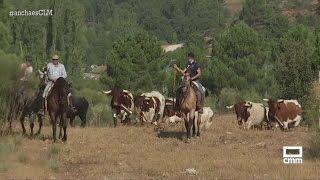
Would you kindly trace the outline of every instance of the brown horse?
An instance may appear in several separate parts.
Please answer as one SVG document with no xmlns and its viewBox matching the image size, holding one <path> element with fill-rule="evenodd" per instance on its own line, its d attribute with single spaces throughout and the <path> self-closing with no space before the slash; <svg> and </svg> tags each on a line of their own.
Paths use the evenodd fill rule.
<svg viewBox="0 0 320 180">
<path fill-rule="evenodd" d="M 39 90 L 37 94 L 33 92 L 33 87 L 28 84 L 25 83 L 20 85 L 20 87 L 15 95 L 15 96 L 9 107 L 10 107 L 8 116 L 9 126 L 9 130 L 12 130 L 12 120 L 20 118 L 21 127 L 22 125 L 23 134 L 27 133 L 26 132 L 24 125 L 24 120 L 26 116 L 29 116 L 31 133 L 31 136 L 33 136 L 34 119 L 31 115 L 37 113 L 41 105 L 42 94 L 41 93 L 43 92 L 44 86 L 43 87 L 44 82 L 40 81 L 39 88 Z M 42 125 L 42 116 L 38 114 L 39 128 L 38 133 L 37 131 L 36 135 L 40 134 Z"/>
<path fill-rule="evenodd" d="M 23 132 L 24 135 L 26 132 L 24 124 L 25 117 L 28 116 L 29 116 L 31 135 L 32 136 L 33 136 L 34 120 L 34 118 L 31 118 L 32 113 L 33 114 L 37 114 L 39 124 L 39 128 L 36 134 L 34 135 L 40 135 L 43 123 L 43 115 L 39 114 L 38 113 L 41 108 L 42 108 L 43 100 L 42 96 L 46 85 L 45 86 L 45 81 L 46 77 L 44 72 L 47 70 L 44 67 L 41 72 L 39 69 L 38 73 L 40 82 L 38 86 L 39 90 L 32 102 L 26 105 L 26 107 L 24 108 L 20 117 L 20 121 Z"/>
<path fill-rule="evenodd" d="M 60 128 L 59 139 L 63 138 L 62 139 L 62 141 L 67 141 L 67 135 L 66 131 L 67 127 L 67 113 L 69 109 L 68 100 L 68 95 L 70 92 L 69 87 L 70 89 L 69 85 L 64 78 L 60 77 L 56 81 L 47 97 L 47 105 L 48 113 L 51 119 L 53 134 L 53 141 L 56 142 L 56 125 L 58 121 L 59 123 Z M 63 136 L 62 138 L 62 129 L 62 127 L 64 132 Z"/>
<path fill-rule="evenodd" d="M 32 102 L 27 104 L 25 108 L 24 108 L 20 117 L 20 121 L 23 132 L 24 135 L 26 132 L 24 124 L 24 120 L 26 116 L 29 116 L 31 135 L 32 136 L 33 136 L 34 120 L 35 119 L 30 117 L 32 116 L 30 115 L 38 113 L 42 105 L 42 96 L 44 88 L 43 88 L 40 84 L 38 93 Z M 38 119 L 39 123 L 39 129 L 35 135 L 40 135 L 42 126 L 43 124 L 43 116 L 39 114 L 37 114 Z"/>
<path fill-rule="evenodd" d="M 195 114 L 196 108 L 197 92 L 196 87 L 193 87 L 193 84 L 191 80 L 190 75 L 189 73 L 185 73 L 184 78 L 182 84 L 182 95 L 179 102 L 178 102 L 180 106 L 180 109 L 183 115 L 187 132 L 187 137 L 186 142 L 190 144 L 191 138 L 191 126 L 193 131 L 192 137 L 196 136 L 194 135 L 200 136 L 200 131 L 201 115 L 199 112 L 199 116 L 197 122 L 197 132 L 196 134 L 195 123 Z"/>
</svg>

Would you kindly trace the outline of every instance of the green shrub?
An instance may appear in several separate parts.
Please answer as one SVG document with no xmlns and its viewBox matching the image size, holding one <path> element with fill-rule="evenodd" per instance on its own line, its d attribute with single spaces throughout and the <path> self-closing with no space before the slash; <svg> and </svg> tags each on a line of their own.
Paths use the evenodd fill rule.
<svg viewBox="0 0 320 180">
<path fill-rule="evenodd" d="M 239 91 L 235 89 L 229 88 L 223 88 L 221 91 L 219 97 L 218 95 L 217 109 L 220 111 L 225 112 L 226 110 L 225 106 L 235 104 L 237 102 L 241 100 L 241 95 Z"/>
<path fill-rule="evenodd" d="M 48 161 L 48 165 L 52 171 L 57 172 L 59 172 L 60 168 L 61 170 L 63 166 L 63 163 L 59 160 L 55 158 L 53 158 Z"/>
<path fill-rule="evenodd" d="M 59 154 L 60 150 L 60 147 L 58 145 L 52 144 L 54 145 L 49 146 L 47 154 L 47 156 L 49 159 L 55 157 Z"/>
<path fill-rule="evenodd" d="M 18 159 L 20 163 L 24 163 L 24 164 L 28 162 L 29 159 L 28 155 L 23 152 L 22 152 L 18 155 Z"/>
</svg>

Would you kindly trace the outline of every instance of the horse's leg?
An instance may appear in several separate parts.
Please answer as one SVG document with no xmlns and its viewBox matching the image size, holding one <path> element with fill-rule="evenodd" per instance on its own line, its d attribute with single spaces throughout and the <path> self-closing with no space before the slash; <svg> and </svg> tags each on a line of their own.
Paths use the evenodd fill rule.
<svg viewBox="0 0 320 180">
<path fill-rule="evenodd" d="M 190 112 L 189 115 L 188 130 L 188 134 L 187 138 L 190 139 L 191 137 L 191 133 L 192 127 L 194 123 L 194 112 Z"/>
<path fill-rule="evenodd" d="M 56 123 L 57 119 L 53 113 L 51 111 L 49 114 L 51 119 L 53 134 L 53 142 L 56 142 Z"/>
<path fill-rule="evenodd" d="M 201 118 L 202 114 L 200 113 L 198 113 L 197 126 L 197 136 L 200 136 L 200 132 Z"/>
<path fill-rule="evenodd" d="M 66 132 L 67 128 L 67 123 L 66 118 L 67 120 L 66 115 L 65 113 L 64 113 L 61 118 L 61 122 L 63 123 L 63 127 L 64 135 L 62 139 L 62 141 L 66 142 L 67 140 L 67 130 Z"/>
<path fill-rule="evenodd" d="M 30 135 L 32 137 L 34 133 L 33 134 L 34 123 L 34 119 L 35 118 L 31 117 L 31 113 L 29 114 L 30 128 L 30 132 L 31 130 Z"/>
<path fill-rule="evenodd" d="M 22 127 L 23 134 L 27 133 L 26 132 L 24 124 L 24 120 L 26 115 L 27 114 L 23 113 L 20 118 L 21 127 Z M 11 127 L 11 120 L 10 122 L 10 129 Z"/>
<path fill-rule="evenodd" d="M 186 142 L 188 142 L 188 120 L 185 118 L 184 117 L 185 127 L 187 132 L 186 133 Z"/>
<path fill-rule="evenodd" d="M 186 134 L 187 134 L 186 141 L 184 142 L 189 143 L 190 143 L 190 142 L 191 138 L 190 140 L 191 134 L 191 129 L 190 122 L 191 124 L 190 119 L 187 115 L 184 114 L 184 118 L 186 130 L 187 131 Z"/>
<path fill-rule="evenodd" d="M 35 135 L 40 135 L 43 123 L 42 115 L 38 114 L 37 115 L 39 123 L 39 129 Z"/>
<path fill-rule="evenodd" d="M 192 132 L 192 137 L 195 137 L 196 135 L 196 129 L 195 124 L 195 120 L 193 121 Z"/>
<path fill-rule="evenodd" d="M 63 124 L 62 120 L 63 122 L 62 116 L 63 115 L 59 116 L 60 120 L 59 118 L 59 130 L 60 128 L 59 133 L 59 139 L 63 138 L 62 137 L 62 130 Z"/>
<path fill-rule="evenodd" d="M 70 118 L 70 125 L 71 127 L 75 127 L 75 124 L 74 126 L 73 122 L 75 118 L 76 117 L 72 115 Z M 81 120 L 82 122 L 82 119 Z"/>
</svg>

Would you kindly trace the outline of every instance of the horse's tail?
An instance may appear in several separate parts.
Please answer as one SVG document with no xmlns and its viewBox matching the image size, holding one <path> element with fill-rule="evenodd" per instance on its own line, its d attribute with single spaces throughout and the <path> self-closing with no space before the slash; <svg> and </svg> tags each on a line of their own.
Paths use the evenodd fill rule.
<svg viewBox="0 0 320 180">
<path fill-rule="evenodd" d="M 205 97 L 208 97 L 210 95 L 208 91 L 209 90 L 205 90 Z"/>
</svg>

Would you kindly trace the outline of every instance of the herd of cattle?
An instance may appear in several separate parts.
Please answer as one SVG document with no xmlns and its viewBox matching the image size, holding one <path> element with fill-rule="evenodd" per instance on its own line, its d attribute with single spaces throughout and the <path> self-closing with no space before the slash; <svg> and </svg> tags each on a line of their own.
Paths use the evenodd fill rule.
<svg viewBox="0 0 320 180">
<path fill-rule="evenodd" d="M 114 88 L 108 91 L 103 91 L 104 94 L 112 96 L 111 102 L 112 114 L 115 127 L 119 119 L 122 123 L 129 123 L 133 119 L 137 122 L 141 122 L 141 124 L 154 124 L 156 125 L 163 122 L 169 122 L 171 123 L 183 121 L 182 114 L 174 110 L 174 102 L 173 98 L 165 98 L 162 94 L 157 91 L 143 93 L 139 96 L 133 97 L 132 93 L 127 90 L 123 90 L 118 88 Z M 209 107 L 204 107 L 204 112 L 201 117 L 201 121 L 203 125 L 207 128 L 211 125 L 213 118 L 213 110 Z M 196 112 L 195 120 L 198 121 L 198 115 Z"/>
<path fill-rule="evenodd" d="M 162 94 L 157 91 L 148 92 L 135 97 L 127 90 L 123 90 L 118 88 L 114 88 L 108 91 L 103 91 L 103 93 L 112 97 L 111 101 L 112 115 L 114 121 L 114 125 L 117 126 L 118 121 L 125 124 L 130 123 L 132 119 L 143 124 L 152 124 L 167 123 L 184 122 L 183 117 L 181 113 L 174 110 L 174 102 L 173 98 L 165 98 Z M 302 108 L 297 100 L 269 99 L 262 99 L 268 103 L 268 108 L 261 103 L 256 103 L 249 101 L 244 101 L 225 107 L 230 109 L 234 108 L 239 126 L 244 126 L 247 130 L 254 126 L 261 126 L 266 123 L 267 128 L 279 127 L 283 130 L 293 127 L 298 126 L 302 118 Z M 68 118 L 70 118 L 70 123 L 73 127 L 73 121 L 77 115 L 81 120 L 81 126 L 86 126 L 86 116 L 89 105 L 88 101 L 83 96 L 72 96 L 72 103 L 76 110 L 76 111 L 68 113 Z M 214 114 L 212 109 L 209 107 L 204 107 L 202 116 L 201 117 L 201 127 L 204 126 L 208 129 L 212 123 Z M 199 120 L 197 111 L 195 117 L 195 121 Z"/>
<path fill-rule="evenodd" d="M 269 99 L 262 99 L 268 103 L 268 107 L 266 107 L 261 103 L 256 103 L 248 101 L 244 101 L 227 107 L 229 109 L 234 108 L 237 118 L 239 126 L 246 125 L 245 128 L 249 129 L 253 126 L 261 126 L 265 121 L 269 129 L 275 126 L 279 126 L 283 130 L 287 130 L 290 125 L 298 126 L 302 118 L 302 110 L 301 106 L 297 100 Z"/>
<path fill-rule="evenodd" d="M 182 122 L 183 120 L 182 114 L 174 110 L 174 102 L 172 98 L 167 99 L 160 93 L 156 91 L 141 94 L 140 96 L 134 97 L 129 91 L 116 88 L 108 91 L 103 91 L 104 94 L 112 96 L 111 105 L 115 127 L 119 119 L 122 123 L 129 123 L 135 113 L 135 120 L 142 123 L 150 123 L 157 124 L 160 122 L 168 122 L 172 123 L 177 122 Z M 264 101 L 268 102 L 268 107 L 266 107 L 261 103 L 256 103 L 249 101 L 243 101 L 227 107 L 229 109 L 234 108 L 235 110 L 239 126 L 245 126 L 245 128 L 249 129 L 254 126 L 262 126 L 263 123 L 266 123 L 268 128 L 276 127 L 280 126 L 282 130 L 288 129 L 290 125 L 298 126 L 302 118 L 302 110 L 301 106 L 297 100 L 269 99 L 264 99 Z M 214 113 L 210 107 L 204 107 L 204 111 L 201 117 L 202 126 L 203 124 L 208 128 L 212 123 Z M 196 111 L 195 121 L 198 121 L 198 115 Z"/>
</svg>

